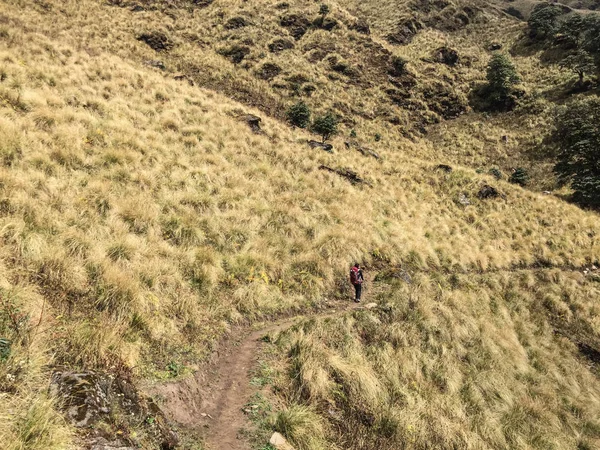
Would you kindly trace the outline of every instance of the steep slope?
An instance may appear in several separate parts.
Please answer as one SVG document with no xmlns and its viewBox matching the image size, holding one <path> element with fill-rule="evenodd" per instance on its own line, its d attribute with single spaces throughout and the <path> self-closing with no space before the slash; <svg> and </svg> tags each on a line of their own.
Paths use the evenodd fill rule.
<svg viewBox="0 0 600 450">
<path fill-rule="evenodd" d="M 379 161 L 346 148 L 341 137 L 333 141 L 338 152 L 331 154 L 307 147 L 308 132 L 292 128 L 265 113 L 269 108 L 254 109 L 223 96 L 238 86 L 262 91 L 266 84 L 248 80 L 246 72 L 224 64 L 221 55 L 203 53 L 196 84 L 206 75 L 208 89 L 147 67 L 146 60 L 157 56 L 132 33 L 155 17 L 137 18 L 127 9 L 92 1 L 52 2 L 8 1 L 0 7 L 0 143 L 0 357 L 0 440 L 11 448 L 63 449 L 73 442 L 73 428 L 56 413 L 47 394 L 52 372 L 94 370 L 135 382 L 181 376 L 195 371 L 219 338 L 233 326 L 322 303 L 324 296 L 338 293 L 348 264 L 355 259 L 381 269 L 397 267 L 441 281 L 449 274 L 464 277 L 498 272 L 508 286 L 520 279 L 520 270 L 550 268 L 540 280 L 531 280 L 530 287 L 547 284 L 548 314 L 543 309 L 539 319 L 597 350 L 597 313 L 589 299 L 598 298 L 597 282 L 579 272 L 598 263 L 600 225 L 595 215 L 550 197 L 532 193 L 458 166 L 450 174 L 426 158 L 428 145 L 397 137 L 400 130 L 386 131 L 381 141 L 369 144 L 385 158 Z M 158 447 L 153 416 L 132 423 L 115 409 L 90 434 L 117 437 L 146 448 Z M 574 362 L 576 351 L 546 329 L 536 346 L 567 346 L 558 359 L 563 366 Z M 598 388 L 597 380 L 579 366 L 563 376 L 587 382 L 592 396 Z M 368 182 L 355 184 L 321 167 L 350 169 Z M 261 115 L 263 132 L 255 133 L 244 120 L 247 113 Z M 500 192 L 496 199 L 477 196 L 484 184 L 493 184 Z M 323 98 L 343 98 L 344 85 L 333 83 Z M 215 93 L 211 73 L 232 82 Z M 490 281 L 484 295 L 499 295 L 505 285 Z M 369 132 L 383 130 L 380 119 L 362 122 Z M 423 282 L 421 295 L 429 302 L 435 298 L 435 290 Z M 506 319 L 497 328 L 514 336 L 516 324 Z M 176 48 L 182 58 L 194 54 L 189 42 Z M 549 383 L 554 396 L 562 395 L 565 384 Z M 564 442 L 571 442 L 574 431 L 558 430 Z M 389 293 L 390 301 L 404 301 L 400 290 Z M 370 107 L 376 112 L 379 103 L 375 96 Z"/>
</svg>

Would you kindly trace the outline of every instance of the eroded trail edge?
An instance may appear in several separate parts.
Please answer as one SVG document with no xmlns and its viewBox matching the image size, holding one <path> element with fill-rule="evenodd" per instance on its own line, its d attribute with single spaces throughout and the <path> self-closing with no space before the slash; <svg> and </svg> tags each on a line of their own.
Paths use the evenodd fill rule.
<svg viewBox="0 0 600 450">
<path fill-rule="evenodd" d="M 181 381 L 151 386 L 145 392 L 160 401 L 162 410 L 168 418 L 203 437 L 209 450 L 246 450 L 251 447 L 239 433 L 249 422 L 243 412 L 243 408 L 252 395 L 254 389 L 251 385 L 251 371 L 258 363 L 257 359 L 264 344 L 262 338 L 267 335 L 285 331 L 303 319 L 314 318 L 320 319 L 340 315 L 352 310 L 366 308 L 367 306 L 350 302 L 336 302 L 333 306 L 323 312 L 304 314 L 281 320 L 255 330 L 245 330 L 240 333 L 232 333 L 220 346 L 206 366 L 192 377 Z"/>
</svg>

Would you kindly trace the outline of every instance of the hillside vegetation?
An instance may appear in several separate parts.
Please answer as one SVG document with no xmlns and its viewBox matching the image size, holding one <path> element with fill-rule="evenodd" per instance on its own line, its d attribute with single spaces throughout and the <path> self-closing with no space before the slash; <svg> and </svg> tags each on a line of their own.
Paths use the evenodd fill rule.
<svg viewBox="0 0 600 450">
<path fill-rule="evenodd" d="M 295 411 L 307 412 L 309 428 L 290 426 L 286 435 L 299 449 L 318 448 L 594 448 L 600 444 L 600 384 L 593 361 L 600 348 L 598 300 L 599 296 L 600 222 L 596 213 L 477 171 L 497 160 L 478 139 L 499 139 L 510 128 L 510 149 L 534 137 L 549 116 L 529 110 L 491 117 L 469 111 L 468 87 L 483 80 L 489 52 L 472 34 L 484 30 L 508 44 L 524 27 L 482 3 L 467 24 L 451 28 L 423 17 L 423 30 L 403 46 L 390 42 L 385 13 L 395 2 L 330 2 L 329 18 L 339 23 L 331 30 L 311 28 L 297 41 L 281 24 L 281 15 L 300 14 L 318 20 L 317 2 L 238 1 L 192 2 L 46 1 L 7 0 L 0 5 L 0 442 L 9 450 L 85 448 L 84 438 L 101 435 L 144 448 L 159 448 L 153 417 L 134 421 L 116 409 L 93 428 L 77 429 L 63 417 L 60 399 L 50 394 L 51 377 L 59 370 L 102 372 L 137 385 L 190 375 L 209 356 L 216 342 L 233 327 L 320 306 L 327 297 L 344 296 L 347 267 L 358 259 L 377 277 L 379 309 L 304 324 L 279 336 L 269 361 L 278 372 L 272 401 L 293 421 Z M 286 109 L 301 98 L 318 114 L 332 111 L 341 117 L 340 134 L 332 138 L 334 154 L 306 145 L 315 135 L 284 122 Z M 515 58 L 526 88 L 545 76 L 549 83 L 562 75 L 552 67 L 540 73 L 534 56 Z M 427 58 L 448 40 L 473 62 L 453 69 Z M 275 39 L 285 39 L 295 46 L 272 54 L 268 49 Z M 408 72 L 394 73 L 394 57 L 408 58 Z M 267 62 L 281 68 L 274 78 L 260 76 Z M 248 113 L 262 118 L 260 132 L 247 125 Z M 394 278 L 398 270 L 413 275 L 410 285 Z M 372 23 L 371 35 L 356 28 L 362 18 Z M 241 61 L 231 62 L 239 45 L 248 47 Z M 356 151 L 364 145 L 382 158 Z M 456 3 L 450 22 L 466 4 Z"/>
</svg>

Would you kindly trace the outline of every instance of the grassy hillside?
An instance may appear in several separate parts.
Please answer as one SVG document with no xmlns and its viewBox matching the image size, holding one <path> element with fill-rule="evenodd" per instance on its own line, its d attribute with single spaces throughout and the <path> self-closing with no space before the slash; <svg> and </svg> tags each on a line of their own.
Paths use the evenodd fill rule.
<svg viewBox="0 0 600 450">
<path fill-rule="evenodd" d="M 461 144 L 458 138 L 441 150 L 414 131 L 413 119 L 441 121 L 434 109 L 403 108 L 389 102 L 387 69 L 364 71 L 357 83 L 332 72 L 324 61 L 311 63 L 296 50 L 275 60 L 285 69 L 271 82 L 255 78 L 261 53 L 282 29 L 270 15 L 277 2 L 217 2 L 203 9 L 179 2 L 171 9 L 149 1 L 136 13 L 130 3 L 85 1 L 5 1 L 0 8 L 0 339 L 0 439 L 11 449 L 60 449 L 81 445 L 81 434 L 63 419 L 47 395 L 51 374 L 58 368 L 105 371 L 138 382 L 191 374 L 230 327 L 321 304 L 324 296 L 339 292 L 349 264 L 357 259 L 382 273 L 382 301 L 392 308 L 330 325 L 355 345 L 335 358 L 346 368 L 356 357 L 374 384 L 379 376 L 392 377 L 369 394 L 370 411 L 380 418 L 385 398 L 395 418 L 407 404 L 410 412 L 381 445 L 406 441 L 421 449 L 432 435 L 443 449 L 468 444 L 501 448 L 504 442 L 531 442 L 538 434 L 551 433 L 558 449 L 579 442 L 597 444 L 598 380 L 578 359 L 577 342 L 598 349 L 598 280 L 581 272 L 600 261 L 600 223 L 596 214 L 475 172 L 477 163 L 451 156 Z M 314 109 L 344 111 L 342 134 L 334 139 L 334 155 L 306 146 L 311 134 L 280 121 L 286 105 L 298 98 L 282 94 L 276 83 L 297 73 L 305 74 L 317 88 L 307 99 Z M 223 24 L 244 9 L 253 25 L 230 40 L 253 39 L 248 68 L 232 63 L 218 53 L 229 35 Z M 370 45 L 388 63 L 392 53 L 403 53 L 415 60 L 444 37 L 431 29 L 400 50 L 376 36 L 356 45 Z M 441 430 L 426 427 L 413 441 L 400 438 L 412 419 L 448 401 L 448 441 L 440 441 Z M 553 404 L 548 416 L 522 430 L 518 414 L 499 432 L 499 415 L 539 409 L 540 400 L 523 403 L 526 393 L 539 383 Z M 322 367 L 314 395 L 303 396 L 283 379 L 286 399 L 320 408 L 338 381 Z M 478 414 L 472 416 L 467 404 L 468 376 L 483 377 L 492 362 L 495 387 L 487 391 L 495 400 L 474 404 Z M 357 340 L 366 321 L 382 320 L 381 331 L 404 336 L 374 352 Z M 436 381 L 447 387 L 434 390 L 424 368 L 400 373 L 399 361 L 429 359 L 433 351 L 440 358 Z M 423 84 L 448 76 L 445 67 L 411 64 L 419 87 L 413 102 L 424 102 Z M 416 307 L 404 287 L 386 278 L 385 270 L 400 267 L 416 276 L 410 293 L 423 301 Z M 157 53 L 137 38 L 160 28 L 174 43 L 170 50 Z M 384 157 L 378 161 L 345 147 L 344 140 L 354 127 L 360 140 Z M 127 424 L 126 439 L 145 448 L 155 445 L 143 424 Z M 296 47 L 335 43 L 324 30 L 312 30 Z M 319 166 L 352 169 L 369 183 L 355 184 Z M 356 64 L 370 56 L 362 46 L 349 55 L 346 43 L 339 56 Z M 291 332 L 283 348 L 304 332 L 313 341 L 330 328 L 319 325 L 313 330 Z M 102 431 L 112 436 L 126 427 L 122 418 L 112 416 Z M 334 19 L 354 23 L 353 11 L 332 3 Z M 477 69 L 464 68 L 456 76 L 457 89 L 476 78 Z M 493 184 L 502 195 L 488 200 L 476 196 L 483 184 Z M 254 133 L 243 118 L 249 113 L 262 117 L 262 132 Z M 362 400 L 363 391 L 348 391 L 343 400 L 345 409 Z M 396 362 L 395 371 L 373 374 L 385 356 Z M 336 37 L 343 43 L 360 35 L 345 25 Z M 404 390 L 409 403 L 391 403 L 392 388 Z M 458 163 L 451 173 L 436 169 L 441 157 Z M 314 12 L 314 2 L 291 2 L 293 10 Z M 423 309 L 420 321 L 405 321 L 403 314 Z M 325 440 L 345 435 L 349 429 L 326 430 Z M 164 71 L 147 65 L 158 58 L 169 67 Z M 364 448 L 348 433 L 347 448 Z M 475 361 L 459 359 L 472 345 Z M 459 437 L 461 424 L 468 424 L 470 436 Z M 387 112 L 401 119 L 392 127 Z M 486 50 L 473 47 L 473 54 L 484 55 Z M 176 77 L 179 70 L 194 82 Z M 323 342 L 323 352 L 334 352 Z M 422 342 L 420 350 L 407 349 Z"/>
</svg>

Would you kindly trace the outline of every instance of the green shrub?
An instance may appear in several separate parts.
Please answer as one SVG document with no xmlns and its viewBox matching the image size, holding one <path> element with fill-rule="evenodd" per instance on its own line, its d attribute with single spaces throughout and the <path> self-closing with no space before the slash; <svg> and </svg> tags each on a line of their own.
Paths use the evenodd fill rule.
<svg viewBox="0 0 600 450">
<path fill-rule="evenodd" d="M 337 133 L 338 120 L 333 114 L 329 113 L 325 115 L 317 117 L 313 123 L 312 128 L 313 131 L 318 134 L 322 136 L 322 141 L 324 142 L 332 136 Z"/>
<path fill-rule="evenodd" d="M 554 169 L 562 184 L 570 184 L 574 191 L 573 199 L 580 204 L 595 207 L 600 207 L 600 165 L 598 164 L 600 152 L 600 100 L 595 98 L 575 102 L 559 111 L 555 119 L 555 130 L 553 134 L 553 141 L 557 146 L 557 163 Z"/>
<path fill-rule="evenodd" d="M 527 170 L 523 168 L 519 167 L 520 168 L 516 168 L 509 178 L 509 182 L 523 186 L 527 185 L 529 181 L 529 176 Z"/>
<path fill-rule="evenodd" d="M 497 168 L 494 168 L 490 169 L 489 173 L 497 179 L 499 180 L 502 179 L 502 172 Z"/>
<path fill-rule="evenodd" d="M 305 103 L 301 101 L 291 106 L 288 110 L 286 115 L 289 122 L 294 126 L 301 128 L 305 128 L 309 125 L 310 121 L 311 113 L 309 108 Z"/>
<path fill-rule="evenodd" d="M 562 13 L 561 7 L 557 5 L 546 3 L 541 3 L 536 5 L 532 12 L 528 21 L 529 30 L 529 34 L 531 38 L 542 40 L 554 36 L 557 30 L 557 19 Z"/>
</svg>

